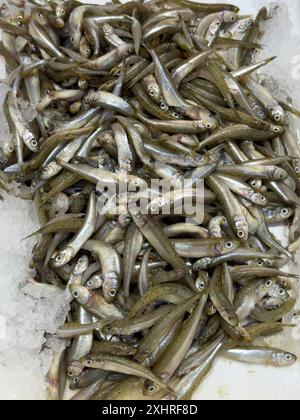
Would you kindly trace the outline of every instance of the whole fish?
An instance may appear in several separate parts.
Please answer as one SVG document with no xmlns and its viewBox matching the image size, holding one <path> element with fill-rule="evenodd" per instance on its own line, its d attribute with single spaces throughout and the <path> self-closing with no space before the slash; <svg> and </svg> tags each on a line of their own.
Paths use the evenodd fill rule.
<svg viewBox="0 0 300 420">
<path fill-rule="evenodd" d="M 131 1 L 123 3 L 113 0 L 103 5 L 83 4 L 76 0 L 10 0 L 0 10 L 0 54 L 3 58 L 6 77 L 0 83 L 1 134 L 0 139 L 0 190 L 1 201 L 8 195 L 33 201 L 40 225 L 27 239 L 35 242 L 30 263 L 32 277 L 25 285 L 25 297 L 62 296 L 53 303 L 53 318 L 59 313 L 59 326 L 56 330 L 43 318 L 47 342 L 44 347 L 54 355 L 45 380 L 48 400 L 190 400 L 221 356 L 245 363 L 284 367 L 292 365 L 298 359 L 290 352 L 257 344 L 257 340 L 295 328 L 285 320 L 297 315 L 295 289 L 299 276 L 285 266 L 296 259 L 300 244 L 300 149 L 295 120 L 300 114 L 292 98 L 278 98 L 282 86 L 274 82 L 264 67 L 278 57 L 256 58 L 265 48 L 264 31 L 268 31 L 272 15 L 264 6 L 254 15 L 244 15 L 232 4 L 175 0 Z M 40 299 L 34 314 L 38 319 L 44 299 Z M 25 323 L 26 331 L 35 327 Z"/>
</svg>

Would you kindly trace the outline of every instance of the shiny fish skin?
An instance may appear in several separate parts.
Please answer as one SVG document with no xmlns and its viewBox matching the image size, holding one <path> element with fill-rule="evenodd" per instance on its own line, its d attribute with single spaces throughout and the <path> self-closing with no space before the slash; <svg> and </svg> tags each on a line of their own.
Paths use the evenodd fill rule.
<svg viewBox="0 0 300 420">
<path fill-rule="evenodd" d="M 157 378 L 146 368 L 141 366 L 136 363 L 131 361 L 124 358 L 119 358 L 115 356 L 101 355 L 99 358 L 90 356 L 80 359 L 84 366 L 94 368 L 99 368 L 105 370 L 118 372 L 141 377 L 146 379 L 151 380 L 160 387 L 167 388 L 167 386 L 164 382 Z"/>
<path fill-rule="evenodd" d="M 103 285 L 102 285 L 104 297 L 108 303 L 112 302 L 115 298 L 120 287 L 122 276 L 122 272 L 121 261 L 118 253 L 114 250 L 112 246 L 102 241 L 89 240 L 83 245 L 83 249 L 87 250 L 93 253 L 99 259 L 101 266 Z"/>
<path fill-rule="evenodd" d="M 259 347 L 249 347 L 243 348 L 239 347 L 239 348 L 227 350 L 223 353 L 226 358 L 237 361 L 250 364 L 256 364 L 269 365 L 279 367 L 285 367 L 294 364 L 297 360 L 296 356 L 290 353 L 285 352 L 281 350 L 269 348 Z"/>
<path fill-rule="evenodd" d="M 61 293 L 61 313 L 67 313 L 57 331 L 46 335 L 45 352 L 53 351 L 53 360 L 45 379 L 46 397 L 51 400 L 153 400 L 190 400 L 221 356 L 244 363 L 284 368 L 296 362 L 296 356 L 283 349 L 268 347 L 259 340 L 287 331 L 293 333 L 294 324 L 285 321 L 296 313 L 296 287 L 300 276 L 284 266 L 295 260 L 300 244 L 300 149 L 295 120 L 300 114 L 291 97 L 281 101 L 269 86 L 275 86 L 264 67 L 278 58 L 257 59 L 264 48 L 264 22 L 273 18 L 265 6 L 254 15 L 244 15 L 233 4 L 196 2 L 190 0 L 110 1 L 105 5 L 83 4 L 76 0 L 11 0 L 0 8 L 0 55 L 4 58 L 7 77 L 0 84 L 0 109 L 3 132 L 0 142 L 0 194 L 0 201 L 8 195 L 33 201 L 40 225 L 28 238 L 36 242 L 32 251 L 30 287 L 39 296 L 41 290 Z M 276 233 L 286 230 L 285 241 Z"/>
<path fill-rule="evenodd" d="M 54 267 L 59 267 L 63 266 L 69 262 L 73 259 L 82 247 L 86 241 L 90 238 L 94 230 L 96 221 L 96 202 L 95 195 L 93 192 L 90 196 L 89 204 L 85 220 L 80 230 L 77 234 L 64 248 L 53 255 L 52 259 Z"/>
</svg>

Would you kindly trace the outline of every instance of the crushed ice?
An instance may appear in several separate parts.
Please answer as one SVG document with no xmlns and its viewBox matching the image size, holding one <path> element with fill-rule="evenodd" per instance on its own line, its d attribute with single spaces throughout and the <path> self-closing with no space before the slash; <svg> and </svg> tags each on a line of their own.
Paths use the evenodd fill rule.
<svg viewBox="0 0 300 420">
<path fill-rule="evenodd" d="M 19 399 L 34 400 L 45 399 L 45 376 L 50 366 L 54 351 L 62 344 L 56 340 L 46 340 L 45 333 L 53 333 L 64 321 L 67 309 L 60 291 L 52 287 L 36 286 L 30 279 L 31 274 L 28 267 L 31 251 L 34 244 L 34 239 L 22 241 L 25 236 L 39 228 L 32 203 L 7 196 L 6 201 L 0 203 L 0 230 L 2 238 L 0 273 L 0 288 L 1 292 L 0 309 L 0 379 L 0 391 L 1 399 Z M 292 17 L 297 22 L 295 13 L 291 14 L 288 8 L 278 2 L 271 7 L 273 19 L 266 22 L 265 28 L 263 57 L 278 56 L 277 60 L 261 71 L 261 80 L 273 89 L 280 99 L 293 98 L 295 106 L 300 107 L 300 54 L 295 53 L 299 50 L 300 35 L 293 31 Z M 273 345 L 283 346 L 299 355 L 300 319 L 295 312 L 284 321 L 299 324 L 293 332 L 289 329 L 269 342 Z M 9 89 L 5 83 L 0 83 L 0 111 L 1 139 L 10 134 L 7 122 L 3 112 L 3 100 Z M 246 13 L 250 12 L 254 13 L 258 8 L 271 3 L 263 0 L 254 0 L 247 4 L 241 1 L 235 1 Z M 28 123 L 37 116 L 24 100 L 18 104 L 24 109 Z M 300 273 L 300 251 L 296 259 L 298 263 L 290 269 Z M 284 0 L 287 5 L 295 6 L 295 0 Z"/>
</svg>

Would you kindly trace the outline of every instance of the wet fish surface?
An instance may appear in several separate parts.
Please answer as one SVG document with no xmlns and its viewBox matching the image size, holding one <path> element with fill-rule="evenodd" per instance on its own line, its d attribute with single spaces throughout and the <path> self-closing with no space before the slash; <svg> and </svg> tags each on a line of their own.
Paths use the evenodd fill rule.
<svg viewBox="0 0 300 420">
<path fill-rule="evenodd" d="M 37 237 L 29 267 L 36 273 L 31 285 L 62 290 L 69 309 L 65 322 L 54 335 L 57 340 L 68 340 L 66 349 L 55 353 L 46 380 L 48 399 L 63 400 L 70 390 L 77 390 L 71 400 L 172 400 L 191 399 L 220 356 L 244 363 L 286 368 L 297 362 L 297 356 L 287 351 L 257 343 L 258 338 L 274 335 L 294 325 L 285 325 L 283 319 L 293 311 L 296 302 L 294 284 L 300 277 L 282 268 L 293 260 L 300 246 L 300 147 L 291 116 L 300 117 L 292 104 L 284 104 L 258 79 L 257 70 L 269 64 L 275 56 L 258 62 L 256 52 L 264 47 L 260 26 L 269 18 L 267 8 L 262 8 L 255 17 L 245 16 L 232 4 L 199 3 L 188 0 L 156 0 L 121 3 L 117 0 L 104 5 L 86 4 L 71 0 L 31 0 L 23 10 L 23 2 L 8 0 L 10 6 L 1 8 L 0 25 L 3 35 L 0 44 L 0 55 L 5 58 L 7 77 L 0 85 L 5 94 L 0 105 L 7 136 L 0 136 L 0 189 L 6 194 L 34 201 L 41 227 L 37 232 L 28 232 L 28 237 Z M 288 244 L 284 244 L 273 229 L 276 224 L 288 230 Z"/>
</svg>

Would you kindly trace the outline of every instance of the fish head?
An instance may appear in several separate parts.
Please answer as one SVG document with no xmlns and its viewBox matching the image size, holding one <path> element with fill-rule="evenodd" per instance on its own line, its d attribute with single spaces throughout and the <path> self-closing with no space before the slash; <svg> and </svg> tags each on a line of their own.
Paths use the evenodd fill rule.
<svg viewBox="0 0 300 420">
<path fill-rule="evenodd" d="M 209 278 L 208 274 L 203 271 L 199 273 L 195 283 L 195 285 L 198 291 L 203 293 L 208 287 L 209 282 Z"/>
<path fill-rule="evenodd" d="M 71 390 L 75 390 L 79 388 L 80 380 L 80 375 L 73 377 L 70 382 L 69 386 Z"/>
<path fill-rule="evenodd" d="M 237 22 L 238 18 L 238 17 L 237 13 L 230 11 L 224 11 L 222 14 L 223 18 L 223 22 L 228 23 L 233 23 Z"/>
<path fill-rule="evenodd" d="M 89 104 L 93 104 L 92 105 L 96 103 L 98 95 L 97 96 L 97 92 L 93 91 L 90 92 L 85 96 L 84 101 Z"/>
<path fill-rule="evenodd" d="M 274 133 L 279 136 L 283 134 L 285 130 L 284 127 L 277 125 L 273 125 L 271 128 Z"/>
<path fill-rule="evenodd" d="M 87 45 L 84 43 L 80 45 L 80 52 L 83 57 L 88 58 L 91 56 L 92 52 L 92 51 L 89 45 Z"/>
<path fill-rule="evenodd" d="M 294 213 L 294 210 L 291 208 L 287 208 L 285 207 L 280 209 L 279 214 L 280 219 L 278 220 L 286 220 L 290 218 Z"/>
<path fill-rule="evenodd" d="M 254 191 L 254 193 L 252 197 L 254 203 L 258 205 L 263 207 L 267 205 L 268 204 L 268 200 L 263 194 Z"/>
<path fill-rule="evenodd" d="M 56 18 L 55 21 L 55 25 L 57 29 L 63 29 L 65 25 L 65 24 L 64 20 L 60 18 Z"/>
<path fill-rule="evenodd" d="M 161 93 L 157 85 L 153 83 L 149 83 L 147 87 L 147 91 L 150 97 L 154 99 L 155 101 L 159 101 Z"/>
<path fill-rule="evenodd" d="M 72 248 L 67 246 L 63 249 L 55 252 L 52 257 L 51 260 L 52 266 L 56 268 L 62 267 L 71 261 L 72 258 L 74 258 L 74 252 Z"/>
<path fill-rule="evenodd" d="M 186 109 L 186 114 L 190 119 L 194 120 L 200 124 L 203 129 L 207 129 L 205 130 L 211 131 L 215 130 L 218 126 L 218 122 L 217 120 L 212 113 L 201 108 L 197 106 L 188 106 Z"/>
<path fill-rule="evenodd" d="M 267 279 L 258 283 L 256 290 L 257 295 L 259 300 L 260 300 L 266 296 L 273 297 L 274 297 L 275 294 L 278 295 L 278 290 L 277 292 L 275 291 L 277 287 L 276 285 L 277 283 L 274 279 L 270 278 Z M 284 291 L 285 293 L 285 291 L 282 286 L 281 288 L 278 289 L 283 289 Z"/>
<path fill-rule="evenodd" d="M 273 267 L 274 265 L 274 261 L 269 258 L 260 258 L 256 260 L 256 265 L 260 267 L 264 267 L 262 266 L 269 267 Z"/>
<path fill-rule="evenodd" d="M 102 333 L 106 336 L 118 335 L 121 332 L 120 329 L 113 325 L 113 321 L 112 323 L 109 323 L 102 327 Z"/>
<path fill-rule="evenodd" d="M 88 302 L 90 294 L 89 290 L 85 287 L 80 285 L 75 284 L 71 284 L 69 287 L 69 289 L 73 297 L 76 301 L 82 305 L 84 305 Z"/>
<path fill-rule="evenodd" d="M 273 120 L 278 124 L 285 124 L 286 122 L 286 114 L 282 107 L 278 105 L 279 106 L 274 106 L 270 108 L 270 111 L 272 115 Z"/>
<path fill-rule="evenodd" d="M 282 181 L 286 180 L 288 178 L 288 174 L 284 169 L 277 167 L 279 168 L 275 168 L 273 175 L 275 179 Z"/>
<path fill-rule="evenodd" d="M 298 159 L 293 159 L 292 161 L 292 165 L 295 173 L 298 177 L 300 173 L 300 160 Z"/>
<path fill-rule="evenodd" d="M 35 20 L 37 21 L 39 25 L 43 26 L 47 26 L 48 23 L 46 15 L 43 10 L 40 11 L 35 13 L 34 16 Z"/>
<path fill-rule="evenodd" d="M 125 44 L 118 47 L 118 54 L 121 59 L 128 57 L 129 55 L 133 53 L 134 49 L 134 45 L 132 44 Z"/>
<path fill-rule="evenodd" d="M 81 38 L 82 38 L 82 35 L 80 30 L 74 30 L 76 31 L 72 31 L 72 33 L 70 37 L 70 41 L 72 45 L 75 50 L 79 50 Z"/>
<path fill-rule="evenodd" d="M 146 381 L 143 393 L 148 396 L 153 396 L 160 392 L 162 388 L 158 385 L 150 381 Z"/>
<path fill-rule="evenodd" d="M 128 179 L 128 191 L 131 192 L 146 192 L 148 187 L 147 183 L 144 179 L 137 177 L 133 176 L 129 176 Z"/>
<path fill-rule="evenodd" d="M 239 33 L 243 33 L 247 31 L 253 24 L 253 22 L 254 22 L 252 18 L 248 18 L 241 20 L 239 23 L 237 30 Z"/>
<path fill-rule="evenodd" d="M 278 310 L 284 305 L 285 301 L 282 299 L 270 298 L 266 298 L 263 302 L 263 306 L 265 310 L 271 311 L 274 310 Z"/>
<path fill-rule="evenodd" d="M 58 4 L 60 5 L 56 5 L 55 10 L 56 17 L 59 19 L 65 19 L 67 14 L 66 9 L 63 4 Z"/>
<path fill-rule="evenodd" d="M 263 185 L 262 181 L 260 180 L 255 179 L 250 182 L 251 187 L 252 187 L 255 191 L 260 192 Z"/>
<path fill-rule="evenodd" d="M 89 368 L 93 368 L 93 367 L 95 364 L 95 362 L 93 358 L 88 355 L 86 356 L 85 356 L 80 359 L 80 363 L 85 367 Z M 99 357 L 99 360 L 97 360 L 97 368 L 100 368 L 101 370 L 102 365 L 104 368 L 104 363 Z"/>
<path fill-rule="evenodd" d="M 235 240 L 227 239 L 229 240 L 222 240 L 216 245 L 217 250 L 221 255 L 226 254 L 233 251 L 238 248 L 239 244 L 240 245 L 239 241 Z"/>
<path fill-rule="evenodd" d="M 205 306 L 204 311 L 205 315 L 209 316 L 213 316 L 217 314 L 217 310 L 214 304 L 210 301 L 208 301 Z"/>
<path fill-rule="evenodd" d="M 275 281 L 271 287 L 270 288 L 268 294 L 271 297 L 278 299 L 288 300 L 289 298 L 290 297 L 288 292 L 284 287 L 279 281 Z"/>
<path fill-rule="evenodd" d="M 98 289 L 102 287 L 103 281 L 103 279 L 101 275 L 97 274 L 93 276 L 86 282 L 86 287 L 90 290 Z"/>
<path fill-rule="evenodd" d="M 278 367 L 282 367 L 289 366 L 293 364 L 297 361 L 297 357 L 293 354 L 288 352 L 283 352 L 277 351 L 272 354 L 272 358 L 274 362 Z"/>
<path fill-rule="evenodd" d="M 129 226 L 132 221 L 132 217 L 128 214 L 123 214 L 119 216 L 118 220 L 118 224 L 123 227 L 125 227 Z"/>
<path fill-rule="evenodd" d="M 48 165 L 43 168 L 41 173 L 40 178 L 43 180 L 47 180 L 54 176 L 56 172 L 54 171 L 56 170 L 58 165 L 57 165 L 55 161 L 53 161 L 48 164 Z"/>
<path fill-rule="evenodd" d="M 204 270 L 206 269 L 212 264 L 213 260 L 213 259 L 209 257 L 205 257 L 201 259 L 200 259 L 194 264 L 193 268 L 195 271 Z"/>
<path fill-rule="evenodd" d="M 103 276 L 103 286 L 102 284 L 104 299 L 109 303 L 111 303 L 115 298 L 118 290 L 119 284 L 118 276 L 116 272 L 111 272 L 104 275 Z"/>
<path fill-rule="evenodd" d="M 74 361 L 70 363 L 67 368 L 67 376 L 70 378 L 78 377 L 83 371 L 84 370 L 84 366 L 78 361 Z"/>
<path fill-rule="evenodd" d="M 79 275 L 84 273 L 88 267 L 89 263 L 89 259 L 87 255 L 82 255 L 78 260 L 76 264 L 73 272 L 75 275 Z"/>
</svg>

